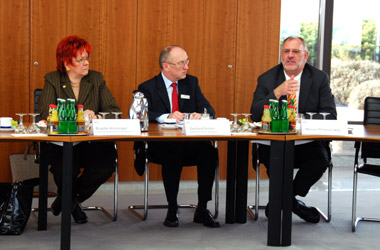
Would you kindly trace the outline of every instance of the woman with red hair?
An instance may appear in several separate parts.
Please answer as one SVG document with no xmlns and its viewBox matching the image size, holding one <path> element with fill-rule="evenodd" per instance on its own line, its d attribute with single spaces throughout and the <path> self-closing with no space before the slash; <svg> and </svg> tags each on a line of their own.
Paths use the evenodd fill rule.
<svg viewBox="0 0 380 250">
<path fill-rule="evenodd" d="M 102 73 L 94 71 L 89 69 L 89 65 L 92 48 L 91 44 L 85 40 L 77 36 L 68 36 L 59 42 L 56 52 L 57 66 L 57 71 L 51 72 L 45 75 L 45 84 L 38 101 L 38 106 L 41 119 L 46 119 L 48 115 L 49 104 L 57 104 L 57 98 L 67 99 L 71 98 L 76 100 L 76 104 L 82 104 L 84 107 L 84 113 L 89 115 L 90 119 L 102 119 L 98 112 L 120 112 L 120 109 L 105 82 Z M 83 142 L 73 146 L 73 158 L 72 215 L 76 223 L 86 223 L 88 220 L 86 215 L 82 209 L 80 204 L 87 199 L 111 176 L 115 169 L 117 153 L 114 142 Z M 55 182 L 58 188 L 58 193 L 57 197 L 51 206 L 53 214 L 57 216 L 61 211 L 62 177 L 62 144 L 56 143 L 49 143 L 48 161 L 51 166 L 50 170 L 53 174 Z M 79 176 L 81 167 L 83 170 Z"/>
</svg>

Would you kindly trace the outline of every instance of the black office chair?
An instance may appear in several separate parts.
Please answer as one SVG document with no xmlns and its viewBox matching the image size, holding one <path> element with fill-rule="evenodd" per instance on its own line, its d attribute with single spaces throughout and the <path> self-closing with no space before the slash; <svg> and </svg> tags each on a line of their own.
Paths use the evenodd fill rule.
<svg viewBox="0 0 380 250">
<path fill-rule="evenodd" d="M 114 178 L 114 204 L 113 215 L 104 208 L 105 207 L 99 206 L 92 206 L 82 207 L 83 210 L 95 210 L 100 211 L 108 217 L 113 221 L 116 221 L 118 216 L 118 157 L 116 157 L 115 167 Z M 43 90 L 38 88 L 34 90 L 34 112 L 38 114 L 38 99 L 42 91 Z M 38 208 L 32 208 L 32 212 L 38 212 Z M 117 152 L 117 146 L 115 142 L 115 148 Z M 51 211 L 51 208 L 49 208 L 48 211 Z M 34 216 L 36 214 L 32 213 L 33 217 Z M 36 119 L 37 122 L 39 119 L 38 117 L 38 120 Z M 38 159 L 38 155 L 36 158 Z M 37 150 L 36 153 L 38 154 Z M 49 197 L 51 197 L 50 194 Z"/>
<path fill-rule="evenodd" d="M 352 232 L 355 232 L 357 226 L 360 221 L 380 222 L 380 219 L 374 218 L 361 217 L 357 217 L 356 213 L 357 201 L 357 189 L 358 173 L 370 175 L 380 177 L 380 165 L 371 164 L 367 163 L 367 159 L 380 159 L 380 143 L 364 142 L 355 142 L 355 153 L 354 168 L 353 189 L 352 212 Z M 364 105 L 364 119 L 363 124 L 367 125 L 380 126 L 380 97 L 366 97 Z M 358 161 L 360 146 L 361 148 L 361 158 L 363 159 L 363 163 L 359 165 Z"/>
<path fill-rule="evenodd" d="M 258 143 L 253 143 L 252 146 L 252 162 L 254 167 L 255 165 L 256 169 L 256 179 L 255 200 L 255 204 L 253 205 L 249 205 L 248 207 L 248 211 L 254 219 L 255 220 L 259 219 L 258 218 L 259 213 L 259 209 L 265 209 L 266 205 L 260 205 L 259 201 L 260 179 L 260 163 L 258 151 Z M 329 152 L 330 158 L 330 162 L 328 168 L 328 190 L 327 211 L 327 215 L 320 210 L 322 209 L 316 208 L 318 211 L 320 215 L 326 222 L 330 222 L 331 218 L 331 211 L 332 189 L 332 171 L 333 165 L 331 159 L 331 148 Z"/>
<path fill-rule="evenodd" d="M 148 147 L 148 143 L 144 141 L 143 147 L 140 151 L 144 150 L 145 152 L 139 156 L 135 152 L 135 158 L 143 156 L 143 159 L 145 163 L 144 186 L 144 201 L 143 205 L 131 205 L 127 208 L 144 221 L 147 219 L 148 209 L 161 209 L 168 208 L 168 205 L 148 205 L 148 201 L 149 167 L 149 160 L 147 156 Z M 215 209 L 214 216 L 215 220 L 218 216 L 219 206 L 219 160 L 217 166 L 215 170 Z M 178 208 L 195 208 L 198 206 L 194 204 L 180 204 Z M 136 170 L 142 176 L 142 170 L 137 167 Z M 143 214 L 139 213 L 136 209 L 143 209 Z M 213 145 L 216 149 L 218 148 L 216 140 Z M 139 150 L 135 145 L 135 150 Z M 153 164 L 157 162 L 152 161 Z M 136 161 L 135 166 L 136 168 Z"/>
</svg>

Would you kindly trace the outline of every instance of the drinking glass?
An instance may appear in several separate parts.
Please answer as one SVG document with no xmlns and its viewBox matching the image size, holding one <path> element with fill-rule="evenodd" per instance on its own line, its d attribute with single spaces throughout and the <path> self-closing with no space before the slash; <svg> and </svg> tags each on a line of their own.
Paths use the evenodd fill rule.
<svg viewBox="0 0 380 250">
<path fill-rule="evenodd" d="M 17 125 L 15 129 L 15 133 L 25 134 L 27 133 L 27 129 L 25 125 L 23 123 L 23 116 L 28 114 L 24 113 L 15 113 L 20 117 L 19 122 L 19 124 Z"/>
<path fill-rule="evenodd" d="M 302 113 L 298 113 L 296 116 L 296 132 L 300 132 L 301 130 L 301 126 L 303 118 L 304 120 L 304 115 Z"/>
<path fill-rule="evenodd" d="M 234 118 L 234 120 L 231 126 L 231 132 L 239 132 L 240 128 L 240 127 L 237 121 L 237 116 L 241 114 L 235 113 L 231 113 L 231 114 Z"/>
<path fill-rule="evenodd" d="M 210 117 L 209 113 L 202 113 L 201 115 L 201 119 L 204 120 L 209 120 L 210 118 Z"/>
<path fill-rule="evenodd" d="M 115 115 L 115 119 L 119 119 L 119 115 L 123 114 L 121 113 L 123 112 L 110 112 Z M 104 117 L 103 116 L 103 118 L 104 118 Z"/>
<path fill-rule="evenodd" d="M 184 117 L 183 120 L 187 120 L 191 119 L 191 115 L 193 114 L 189 113 L 184 113 Z"/>
<path fill-rule="evenodd" d="M 36 116 L 40 114 L 38 113 L 29 113 L 33 118 L 33 120 L 32 124 L 30 124 L 27 130 L 27 132 L 31 134 L 40 133 L 40 128 L 37 126 L 36 121 Z"/>
<path fill-rule="evenodd" d="M 310 116 L 310 120 L 312 120 L 313 115 L 318 114 L 314 112 L 306 112 L 306 114 L 308 114 Z"/>
<path fill-rule="evenodd" d="M 242 115 L 246 116 L 245 117 L 245 121 L 243 125 L 242 126 L 242 131 L 245 132 L 251 132 L 251 128 L 249 124 L 249 116 L 252 114 L 248 113 L 243 113 Z"/>
<path fill-rule="evenodd" d="M 90 133 L 92 124 L 91 124 L 90 120 L 90 116 L 89 113 L 84 113 L 85 127 L 85 131 L 86 133 Z"/>
<path fill-rule="evenodd" d="M 105 117 L 108 113 L 109 115 L 109 112 L 99 112 L 99 114 L 101 114 L 103 119 L 105 119 Z"/>
<path fill-rule="evenodd" d="M 323 113 L 319 113 L 323 116 L 323 120 L 326 120 L 327 115 L 331 114 L 327 112 L 321 112 Z"/>
</svg>

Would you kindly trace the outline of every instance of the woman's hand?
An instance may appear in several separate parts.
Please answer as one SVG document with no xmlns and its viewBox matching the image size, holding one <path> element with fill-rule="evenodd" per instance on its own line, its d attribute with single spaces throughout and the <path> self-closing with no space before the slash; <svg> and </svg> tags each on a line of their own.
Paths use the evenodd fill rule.
<svg viewBox="0 0 380 250">
<path fill-rule="evenodd" d="M 84 111 L 84 115 L 88 115 L 90 119 L 90 121 L 91 123 L 93 119 L 99 119 L 100 115 L 98 118 L 96 115 L 94 111 L 88 109 Z"/>
</svg>

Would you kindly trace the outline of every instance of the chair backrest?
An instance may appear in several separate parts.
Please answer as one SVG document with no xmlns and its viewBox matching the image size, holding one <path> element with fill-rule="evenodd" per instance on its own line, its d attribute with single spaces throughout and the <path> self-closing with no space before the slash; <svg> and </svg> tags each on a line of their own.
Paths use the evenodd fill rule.
<svg viewBox="0 0 380 250">
<path fill-rule="evenodd" d="M 364 117 L 363 124 L 366 125 L 379 125 L 380 127 L 380 97 L 368 97 L 365 99 L 364 108 Z M 362 144 L 362 152 L 361 157 L 364 158 L 380 158 L 380 143 L 376 143 L 364 142 Z"/>
<path fill-rule="evenodd" d="M 42 91 L 42 89 L 38 88 L 34 90 L 34 113 L 38 113 L 38 99 Z M 38 115 L 36 118 L 36 122 L 38 122 L 40 119 Z"/>
<path fill-rule="evenodd" d="M 380 125 L 380 97 L 368 97 L 365 99 L 364 108 L 364 119 L 363 124 L 366 125 Z"/>
</svg>

